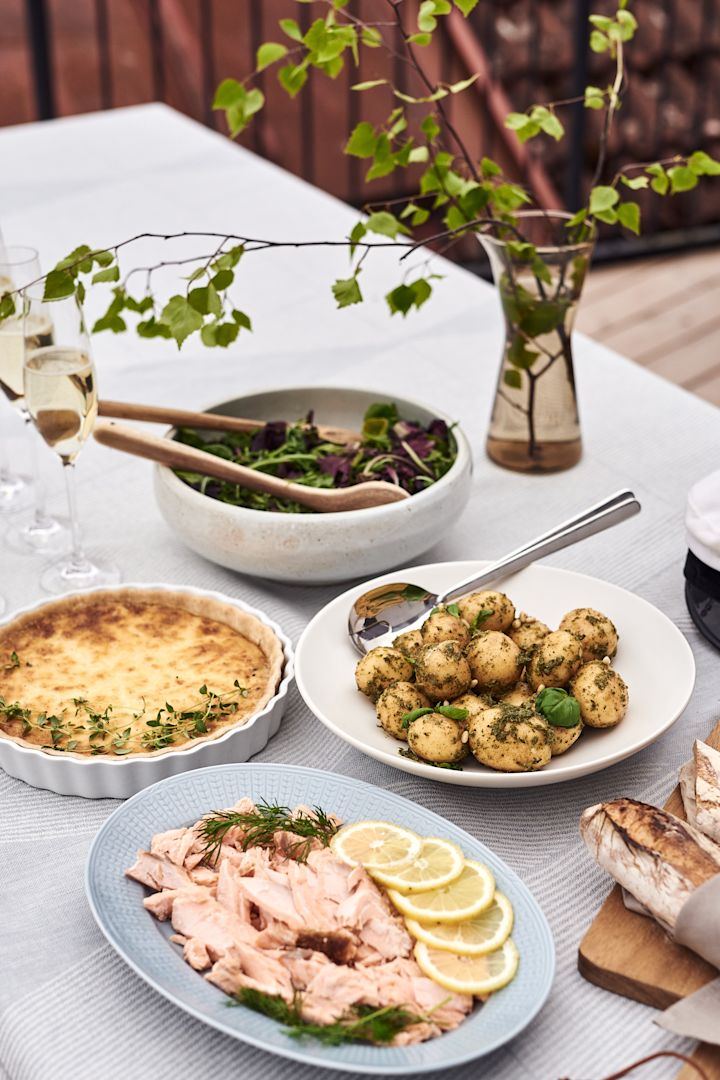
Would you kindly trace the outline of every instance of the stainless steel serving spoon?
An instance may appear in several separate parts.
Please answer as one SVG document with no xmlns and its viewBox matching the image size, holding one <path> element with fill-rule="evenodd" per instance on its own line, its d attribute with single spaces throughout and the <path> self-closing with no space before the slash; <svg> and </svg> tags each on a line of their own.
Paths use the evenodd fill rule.
<svg viewBox="0 0 720 1080">
<path fill-rule="evenodd" d="M 353 603 L 348 620 L 348 631 L 355 648 L 362 654 L 381 644 L 388 644 L 392 636 L 415 627 L 437 604 L 449 602 L 478 589 L 496 584 L 500 580 L 540 559 L 621 522 L 638 513 L 642 507 L 632 491 L 625 489 L 595 505 L 494 562 L 479 574 L 463 580 L 445 592 L 437 594 L 420 586 L 405 582 L 388 583 L 364 593 Z"/>
</svg>

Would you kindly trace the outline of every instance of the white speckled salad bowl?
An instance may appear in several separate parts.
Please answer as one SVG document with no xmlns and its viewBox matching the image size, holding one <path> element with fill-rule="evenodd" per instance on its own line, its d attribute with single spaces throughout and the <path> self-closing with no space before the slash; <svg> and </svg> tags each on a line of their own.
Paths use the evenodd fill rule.
<svg viewBox="0 0 720 1080">
<path fill-rule="evenodd" d="M 194 551 L 213 562 L 243 573 L 279 581 L 306 583 L 329 583 L 376 574 L 407 562 L 432 547 L 464 509 L 471 491 L 472 457 L 469 441 L 458 427 L 453 428 L 458 456 L 447 474 L 428 489 L 398 503 L 363 510 L 313 514 L 290 514 L 254 510 L 230 505 L 204 495 L 184 483 L 166 466 L 155 467 L 155 491 L 161 513 L 180 538 Z M 402 418 L 428 423 L 436 417 L 452 424 L 453 419 L 435 408 L 387 392 L 339 387 L 297 387 L 256 392 L 211 406 L 206 411 L 255 418 L 264 421 L 283 419 L 293 422 L 314 409 L 315 421 L 360 431 L 365 410 L 375 402 L 394 401 Z"/>
</svg>

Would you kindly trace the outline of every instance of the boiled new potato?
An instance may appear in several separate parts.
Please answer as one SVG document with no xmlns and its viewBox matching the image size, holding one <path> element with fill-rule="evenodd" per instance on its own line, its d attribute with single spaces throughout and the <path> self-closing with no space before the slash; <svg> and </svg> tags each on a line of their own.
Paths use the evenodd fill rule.
<svg viewBox="0 0 720 1080">
<path fill-rule="evenodd" d="M 453 763 L 460 761 L 469 753 L 467 739 L 463 741 L 464 728 L 460 723 L 437 713 L 431 713 L 418 718 L 409 725 L 407 736 L 409 747 L 417 756 L 431 762 L 440 763 L 444 762 Z"/>
<path fill-rule="evenodd" d="M 425 644 L 422 634 L 420 630 L 411 630 L 400 635 L 393 640 L 393 648 L 397 650 L 407 657 L 415 659 Z"/>
<path fill-rule="evenodd" d="M 602 660 L 606 656 L 613 658 L 617 652 L 618 636 L 615 626 L 608 617 L 595 609 L 587 607 L 574 609 L 564 615 L 559 628 L 570 632 L 581 642 L 584 662 L 588 662 L 594 659 Z"/>
<path fill-rule="evenodd" d="M 566 630 L 558 630 L 551 633 L 541 640 L 531 660 L 527 675 L 530 685 L 537 690 L 540 686 L 551 687 L 564 687 L 577 672 L 582 662 L 582 647 L 578 639 Z"/>
<path fill-rule="evenodd" d="M 468 625 L 465 620 L 445 609 L 440 609 L 429 616 L 422 626 L 421 633 L 424 644 L 432 644 L 443 641 L 452 640 L 458 641 L 463 648 L 470 642 L 470 633 Z"/>
<path fill-rule="evenodd" d="M 407 741 L 407 729 L 402 726 L 402 717 L 419 708 L 429 707 L 430 703 L 423 693 L 413 684 L 405 681 L 396 682 L 383 690 L 376 702 L 376 715 L 383 729 L 392 736 L 403 741 Z"/>
<path fill-rule="evenodd" d="M 506 595 L 500 592 L 489 590 L 474 593 L 457 601 L 458 608 L 463 619 L 471 626 L 482 612 L 491 612 L 491 614 L 481 617 L 473 629 L 492 630 L 503 632 L 507 631 L 513 622 L 515 611 L 513 604 Z"/>
<path fill-rule="evenodd" d="M 520 660 L 521 652 L 517 645 L 506 635 L 498 631 L 488 629 L 474 636 L 466 652 L 467 659 L 473 678 L 477 680 L 478 687 L 496 689 L 509 687 L 517 681 L 520 670 Z"/>
<path fill-rule="evenodd" d="M 358 689 L 375 702 L 384 689 L 394 682 L 401 681 L 410 681 L 413 676 L 413 666 L 403 654 L 394 648 L 379 646 L 367 653 L 358 663 L 355 670 L 356 682 Z"/>
<path fill-rule="evenodd" d="M 478 715 L 493 705 L 492 699 L 488 695 L 480 694 L 476 694 L 471 692 L 460 696 L 452 701 L 452 707 L 463 709 L 467 711 L 468 717 L 464 720 L 458 721 L 466 728 L 470 717 Z"/>
<path fill-rule="evenodd" d="M 542 640 L 550 633 L 549 627 L 539 620 L 522 614 L 518 620 L 513 620 L 519 622 L 518 626 L 513 625 L 507 635 L 513 640 L 524 653 L 529 654 L 533 653 Z"/>
<path fill-rule="evenodd" d="M 498 702 L 513 705 L 520 705 L 534 698 L 535 694 L 525 682 L 518 682 L 502 694 Z"/>
<path fill-rule="evenodd" d="M 417 685 L 432 701 L 449 700 L 465 693 L 470 687 L 472 676 L 468 662 L 459 643 L 455 641 L 445 641 L 425 646 L 416 661 L 415 673 Z"/>
<path fill-rule="evenodd" d="M 551 753 L 547 722 L 535 712 L 533 704 L 529 702 L 519 706 L 498 705 L 469 720 L 468 726 L 470 749 L 480 763 L 496 770 L 510 772 L 532 771 L 542 768 L 550 761 Z"/>
<path fill-rule="evenodd" d="M 584 726 L 581 720 L 577 725 L 568 728 L 558 726 L 551 724 L 548 725 L 548 734 L 551 752 L 552 756 L 557 756 L 563 753 L 567 750 L 576 742 L 580 735 Z"/>
<path fill-rule="evenodd" d="M 621 676 L 608 665 L 599 660 L 593 660 L 580 668 L 571 684 L 571 692 L 579 703 L 582 720 L 589 726 L 595 728 L 613 727 L 622 720 L 627 710 L 628 702 L 628 689 Z"/>
</svg>

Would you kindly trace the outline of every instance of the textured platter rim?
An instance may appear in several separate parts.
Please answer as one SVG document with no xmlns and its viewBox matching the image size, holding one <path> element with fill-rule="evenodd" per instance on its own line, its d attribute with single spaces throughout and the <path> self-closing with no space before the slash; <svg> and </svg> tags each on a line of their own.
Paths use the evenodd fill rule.
<svg viewBox="0 0 720 1080">
<path fill-rule="evenodd" d="M 555 974 L 555 951 L 551 931 L 539 904 L 514 870 L 481 841 L 438 814 L 403 797 L 351 777 L 300 766 L 249 762 L 214 766 L 170 777 L 138 792 L 114 811 L 100 828 L 91 845 L 85 867 L 85 889 L 89 907 L 104 937 L 128 966 L 159 994 L 189 1015 L 223 1033 L 271 1053 L 306 1064 L 343 1071 L 381 1075 L 403 1075 L 431 1072 L 459 1065 L 493 1052 L 514 1038 L 530 1024 L 547 1000 Z M 97 868 L 106 851 L 113 866 L 112 888 L 117 874 L 120 887 L 141 890 L 141 886 L 124 876 L 124 859 L 135 854 L 122 851 L 122 840 L 129 844 L 131 837 L 121 829 L 124 818 L 132 818 L 142 802 L 148 802 L 151 811 L 161 812 L 166 794 L 170 800 L 173 788 L 183 787 L 190 798 L 209 799 L 202 789 L 226 776 L 229 782 L 237 778 L 236 792 L 269 798 L 285 782 L 298 786 L 298 791 L 288 798 L 301 801 L 310 784 L 339 789 L 345 797 L 363 806 L 366 800 L 380 801 L 386 818 L 396 814 L 404 821 L 418 823 L 418 815 L 427 823 L 429 834 L 440 830 L 461 845 L 468 855 L 486 861 L 520 915 L 514 933 L 523 953 L 523 941 L 532 942 L 534 953 L 527 976 L 523 976 L 523 960 L 516 981 L 476 1011 L 458 1029 L 430 1042 L 409 1047 L 383 1048 L 354 1045 L 320 1049 L 312 1044 L 278 1044 L 278 1023 L 245 1010 L 237 1010 L 239 1021 L 249 1016 L 268 1029 L 260 1036 L 234 1026 L 184 1001 L 142 966 L 150 963 L 137 942 L 140 960 L 129 955 L 122 937 L 123 919 L 119 919 L 121 931 L 112 923 L 113 906 L 102 899 L 105 878 Z M 504 1000 L 512 1013 L 521 1004 L 522 1016 L 502 1030 L 493 1038 L 478 1049 L 477 1029 L 487 1008 L 502 1009 Z M 177 960 L 180 982 L 194 991 L 200 978 L 168 944 L 168 968 Z M 171 827 L 166 815 L 158 822 L 147 821 L 147 839 L 160 826 Z M 156 920 L 147 912 L 141 930 L 156 933 Z M 438 1060 L 422 1061 L 423 1048 L 433 1048 Z M 223 992 L 204 982 L 223 1005 L 228 1001 Z M 142 911 L 138 891 L 132 917 Z M 374 1061 L 362 1061 L 363 1051 L 373 1053 Z M 438 1053 L 439 1045 L 449 1052 Z M 454 1053 L 450 1043 L 458 1043 Z"/>
<path fill-rule="evenodd" d="M 342 740 L 364 753 L 393 768 L 442 783 L 468 787 L 511 789 L 538 787 L 574 780 L 608 768 L 638 753 L 661 737 L 682 715 L 694 691 L 696 669 L 692 649 L 680 630 L 665 613 L 644 598 L 621 586 L 581 572 L 535 564 L 505 578 L 498 587 L 511 589 L 513 580 L 521 575 L 538 574 L 564 581 L 577 581 L 579 590 L 584 582 L 615 595 L 660 619 L 670 631 L 678 651 L 678 661 L 685 664 L 685 689 L 666 719 L 649 734 L 617 751 L 600 756 L 588 762 L 561 765 L 532 772 L 507 773 L 476 767 L 463 771 L 436 768 L 428 764 L 417 762 L 371 744 L 340 726 L 316 703 L 305 679 L 305 656 L 313 646 L 313 637 L 325 620 L 342 612 L 342 646 L 347 638 L 346 623 L 351 604 L 363 592 L 385 583 L 400 580 L 423 580 L 423 575 L 453 571 L 457 581 L 479 572 L 490 564 L 489 560 L 461 560 L 423 564 L 385 573 L 348 589 L 325 605 L 307 625 L 297 644 L 295 658 L 296 684 L 303 700 L 315 717 Z"/>
<path fill-rule="evenodd" d="M 0 619 L 0 631 L 22 616 L 37 611 L 50 604 L 68 599 L 121 591 L 126 589 L 163 592 L 171 594 L 184 593 L 218 600 L 236 607 L 253 616 L 273 631 L 281 645 L 283 660 L 281 676 L 275 692 L 263 708 L 252 714 L 244 724 L 229 726 L 226 731 L 214 738 L 201 738 L 185 748 L 168 749 L 160 753 L 141 753 L 108 759 L 99 756 L 91 757 L 70 752 L 61 756 L 48 754 L 41 749 L 6 738 L 0 738 L 0 753 L 7 747 L 14 753 L 31 759 L 56 764 L 61 770 L 70 766 L 88 769 L 94 767 L 95 771 L 124 768 L 128 770 L 140 763 L 146 765 L 180 756 L 189 760 L 208 746 L 220 745 L 242 732 L 248 732 L 260 723 L 287 695 L 294 676 L 294 652 L 291 641 L 279 625 L 259 609 L 238 598 L 222 592 L 193 586 L 153 582 L 124 582 L 115 584 L 70 591 L 54 598 L 45 598 L 5 614 Z"/>
</svg>

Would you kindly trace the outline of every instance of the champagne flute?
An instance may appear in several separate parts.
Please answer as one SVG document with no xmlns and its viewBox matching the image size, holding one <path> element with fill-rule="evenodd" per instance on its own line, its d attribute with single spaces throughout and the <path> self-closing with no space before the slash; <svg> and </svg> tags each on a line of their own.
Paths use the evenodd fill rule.
<svg viewBox="0 0 720 1080">
<path fill-rule="evenodd" d="M 33 271 L 38 270 L 34 276 L 40 276 L 36 250 L 26 247 L 6 247 L 0 233 L 0 297 L 13 292 L 33 279 Z M 13 512 L 27 506 L 30 489 L 29 478 L 11 471 L 3 444 L 0 459 L 0 512 Z M 7 394 L 6 383 L 3 376 L 7 367 L 19 370 L 22 382 L 22 318 L 16 317 L 0 322 L 0 388 Z"/>
<path fill-rule="evenodd" d="M 46 492 L 37 457 L 37 434 L 31 430 L 31 417 L 25 402 L 23 384 L 23 365 L 26 348 L 52 344 L 53 325 L 41 302 L 42 285 L 24 290 L 24 310 L 20 310 L 20 301 L 16 301 L 16 315 L 0 323 L 0 388 L 25 422 L 30 441 L 31 470 L 35 489 L 35 510 L 29 521 L 13 525 L 6 534 L 5 541 L 12 548 L 21 552 L 56 552 L 68 547 L 67 523 L 53 517 L 46 511 Z M 36 250 L 25 247 L 10 247 L 0 254 L 0 273 L 16 290 L 40 278 L 40 267 Z"/>
<path fill-rule="evenodd" d="M 51 308 L 54 337 L 53 343 L 27 349 L 24 361 L 24 390 L 27 406 L 38 431 L 47 444 L 58 454 L 64 466 L 71 523 L 72 548 L 69 557 L 50 566 L 41 577 L 41 586 L 51 593 L 114 584 L 120 580 L 120 573 L 117 567 L 99 560 L 89 560 L 83 548 L 77 511 L 74 472 L 76 460 L 93 427 L 97 412 L 97 388 L 88 335 L 80 303 L 73 297 L 38 306 L 37 314 L 48 313 L 42 309 Z"/>
</svg>

